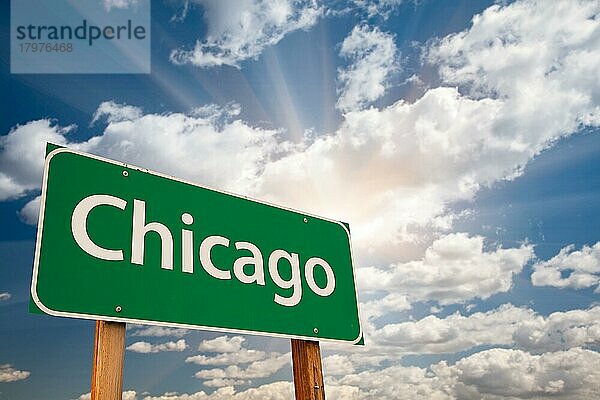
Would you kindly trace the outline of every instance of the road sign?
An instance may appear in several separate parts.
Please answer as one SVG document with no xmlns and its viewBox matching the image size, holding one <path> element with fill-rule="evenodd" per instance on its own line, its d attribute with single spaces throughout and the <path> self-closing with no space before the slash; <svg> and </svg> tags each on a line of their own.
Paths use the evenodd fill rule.
<svg viewBox="0 0 600 400">
<path fill-rule="evenodd" d="M 41 310 L 49 315 L 127 322 L 135 322 L 223 331 L 242 332 L 315 340 L 328 340 L 358 343 L 362 336 L 360 327 L 348 229 L 341 223 L 211 189 L 141 168 L 64 148 L 57 148 L 46 156 L 42 190 L 42 197 L 32 284 L 32 299 Z"/>
</svg>

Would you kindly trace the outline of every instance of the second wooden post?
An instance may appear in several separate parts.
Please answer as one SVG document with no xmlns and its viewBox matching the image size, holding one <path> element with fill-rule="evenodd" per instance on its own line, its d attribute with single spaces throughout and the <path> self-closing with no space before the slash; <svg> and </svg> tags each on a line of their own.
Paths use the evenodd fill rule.
<svg viewBox="0 0 600 400">
<path fill-rule="evenodd" d="M 122 400 L 124 353 L 126 324 L 119 322 L 97 321 L 96 324 L 91 391 L 91 400 Z"/>
<path fill-rule="evenodd" d="M 324 400 L 325 398 L 321 359 L 319 341 L 311 341 L 292 339 L 291 341 L 295 396 L 295 400 Z"/>
</svg>

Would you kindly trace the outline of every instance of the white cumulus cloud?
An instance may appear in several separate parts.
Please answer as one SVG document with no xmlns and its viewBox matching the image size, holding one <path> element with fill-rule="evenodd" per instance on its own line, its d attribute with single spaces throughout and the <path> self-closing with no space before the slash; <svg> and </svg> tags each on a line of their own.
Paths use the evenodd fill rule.
<svg viewBox="0 0 600 400">
<path fill-rule="evenodd" d="M 255 0 L 233 1 L 195 0 L 203 9 L 208 31 L 205 39 L 196 41 L 195 46 L 191 49 L 178 48 L 171 53 L 171 61 L 177 64 L 190 64 L 202 67 L 210 67 L 224 65 L 239 67 L 240 62 L 249 59 L 258 57 L 265 48 L 276 44 L 287 34 L 297 30 L 308 29 L 316 23 L 322 12 L 316 1 L 312 0 Z"/>
<path fill-rule="evenodd" d="M 29 122 L 23 125 L 18 125 L 10 130 L 8 134 L 0 137 L 0 200 L 6 200 L 20 197 L 29 192 L 39 190 L 44 161 L 44 154 L 46 142 L 50 142 L 61 145 L 66 144 L 67 140 L 65 136 L 74 128 L 72 126 L 62 127 L 56 126 L 50 119 L 44 119 Z"/>
<path fill-rule="evenodd" d="M 452 233 L 438 239 L 427 249 L 423 258 L 419 260 L 395 264 L 389 268 L 381 269 L 374 267 L 360 268 L 357 272 L 361 289 L 366 290 L 385 290 L 406 296 L 410 301 L 436 300 L 441 304 L 461 303 L 474 298 L 485 299 L 496 293 L 505 292 L 511 288 L 513 276 L 521 272 L 524 266 L 534 255 L 532 245 L 523 245 L 518 248 L 505 249 L 500 246 L 489 251 L 484 251 L 484 238 L 480 236 L 471 237 L 464 233 Z"/>
<path fill-rule="evenodd" d="M 182 337 L 188 334 L 191 331 L 187 329 L 158 326 L 148 326 L 128 324 L 127 327 L 128 331 L 128 335 L 134 337 L 138 336 L 149 337 Z"/>
<path fill-rule="evenodd" d="M 199 344 L 198 349 L 200 351 L 207 352 L 224 353 L 228 353 L 237 352 L 241 350 L 242 346 L 246 339 L 241 336 L 236 336 L 232 337 L 226 336 L 220 336 L 213 339 L 208 340 L 204 340 Z"/>
<path fill-rule="evenodd" d="M 371 300 L 361 304 L 361 314 L 365 319 L 365 321 L 380 317 L 390 312 L 398 312 L 410 310 L 412 307 L 411 303 L 406 295 L 392 292 L 383 297 L 375 300 Z M 369 281 L 372 282 L 373 275 L 366 279 L 363 273 L 356 278 L 361 282 Z"/>
<path fill-rule="evenodd" d="M 454 381 L 454 391 L 460 396 L 464 393 L 464 398 L 473 399 L 496 396 L 503 398 L 557 398 L 561 399 L 586 398 L 596 398 L 600 388 L 599 383 L 600 373 L 589 366 L 600 363 L 600 353 L 576 348 L 571 350 L 539 355 L 532 355 L 521 350 L 493 349 L 481 352 L 461 360 L 451 367 L 438 366 L 437 372 L 441 375 L 449 373 L 451 381 Z"/>
<path fill-rule="evenodd" d="M 481 187 L 518 176 L 530 159 L 561 137 L 574 133 L 584 124 L 595 125 L 599 114 L 600 51 L 593 41 L 597 35 L 594 2 L 575 7 L 569 2 L 518 2 L 507 6 L 494 6 L 476 18 L 471 28 L 433 43 L 428 48 L 427 59 L 441 70 L 442 83 L 469 88 L 476 82 L 482 83 L 466 95 L 456 88 L 443 86 L 428 90 L 421 98 L 410 104 L 401 100 L 387 107 L 348 112 L 337 132 L 317 138 L 299 150 L 293 150 L 277 138 L 277 131 L 256 128 L 234 118 L 218 128 L 207 117 L 182 114 L 144 114 L 130 106 L 102 103 L 97 116 L 105 117 L 108 125 L 102 134 L 82 143 L 68 143 L 74 147 L 211 185 L 267 199 L 351 223 L 359 259 L 375 253 L 386 262 L 397 261 L 396 249 L 399 244 L 418 242 L 422 229 L 447 229 L 449 206 L 459 200 L 471 200 Z M 44 139 L 66 144 L 65 133 L 71 128 L 61 128 L 47 119 L 16 127 L 2 139 L 0 154 L 0 198 L 16 198 L 39 188 Z M 545 15 L 550 17 L 547 24 L 539 21 Z M 529 25 L 529 20 L 535 21 L 536 33 Z M 515 55 L 530 55 L 526 62 Z"/>
<path fill-rule="evenodd" d="M 336 389 L 342 389 L 353 394 L 352 400 L 386 400 L 397 399 L 400 392 L 404 398 L 423 400 L 427 399 L 442 400 L 456 399 L 452 394 L 452 388 L 448 386 L 446 381 L 432 375 L 423 368 L 413 367 L 394 366 L 376 370 L 370 370 L 344 376 L 338 379 L 329 379 L 325 384 L 326 395 Z"/>
<path fill-rule="evenodd" d="M 281 151 L 286 145 L 276 141 L 277 131 L 251 127 L 240 120 L 224 119 L 222 109 L 212 108 L 213 113 L 200 115 L 175 113 L 167 114 L 144 114 L 137 108 L 106 101 L 100 105 L 95 115 L 94 120 L 106 119 L 107 125 L 102 134 L 83 142 L 69 141 L 66 136 L 74 127 L 61 127 L 51 120 L 39 120 L 15 127 L 6 135 L 0 138 L 0 200 L 19 198 L 40 189 L 46 141 L 150 168 L 208 185 L 241 192 L 250 191 L 245 185 L 251 185 L 252 177 L 257 175 L 274 152 Z M 36 223 L 40 199 L 32 199 L 19 214 L 28 223 Z"/>
<path fill-rule="evenodd" d="M 287 365 L 291 365 L 291 353 L 285 354 L 274 354 L 266 359 L 252 362 L 247 366 L 242 368 L 236 365 L 231 365 L 227 367 L 223 368 L 206 369 L 196 372 L 194 376 L 199 379 L 210 380 L 225 379 L 244 380 L 262 378 L 266 378 L 272 375 Z"/>
<path fill-rule="evenodd" d="M 142 341 L 136 342 L 128 346 L 126 349 L 133 352 L 146 354 L 150 353 L 167 352 L 179 352 L 183 351 L 188 347 L 186 343 L 185 339 L 181 339 L 175 342 L 171 341 L 163 343 L 157 344 L 153 344 L 146 342 Z"/>
<path fill-rule="evenodd" d="M 26 379 L 30 376 L 30 372 L 28 371 L 19 370 L 15 368 L 9 364 L 0 364 L 0 383 L 5 382 L 13 382 L 22 380 Z"/>
<path fill-rule="evenodd" d="M 202 383 L 206 386 L 211 387 L 226 387 L 237 386 L 242 385 L 247 383 L 247 381 L 243 380 L 234 379 L 222 378 L 217 378 L 215 379 L 206 380 Z"/>
<path fill-rule="evenodd" d="M 513 343 L 520 348 L 536 353 L 568 349 L 572 347 L 585 347 L 596 348 L 600 343 L 600 306 L 596 306 L 586 310 L 572 310 L 564 312 L 555 312 L 546 317 L 538 316 L 532 318 L 524 319 L 517 324 L 517 328 L 513 334 Z"/>
<path fill-rule="evenodd" d="M 398 52 L 395 44 L 393 35 L 381 31 L 376 27 L 372 28 L 365 25 L 356 25 L 340 46 L 340 55 L 350 61 L 350 65 L 345 68 L 338 70 L 338 79 L 341 85 L 337 106 L 343 112 L 360 109 L 384 95 L 391 74 L 399 69 L 397 61 Z"/>
<path fill-rule="evenodd" d="M 494 5 L 474 17 L 472 27 L 465 31 L 445 37 L 430 48 L 428 55 L 429 61 L 440 66 L 440 73 L 445 82 L 468 87 L 472 95 L 479 98 L 491 96 L 502 100 L 510 114 L 518 115 L 524 127 L 528 125 L 530 129 L 542 129 L 537 145 L 531 141 L 531 135 L 524 130 L 520 133 L 522 145 L 530 145 L 533 152 L 540 145 L 560 132 L 567 133 L 576 129 L 579 124 L 599 125 L 600 119 L 600 110 L 598 106 L 600 74 L 598 67 L 600 57 L 598 45 L 599 34 L 597 17 L 600 10 L 600 4 L 595 1 L 549 1 L 518 1 L 506 6 Z"/>
<path fill-rule="evenodd" d="M 354 0 L 354 5 L 360 9 L 362 9 L 366 11 L 368 17 L 380 16 L 387 19 L 391 13 L 395 11 L 403 2 L 403 0 Z"/>
<path fill-rule="evenodd" d="M 427 368 L 393 366 L 360 370 L 349 356 L 328 359 L 326 366 L 341 377 L 330 381 L 330 390 L 358 399 L 395 399 L 400 392 L 413 399 L 550 398 L 592 398 L 600 392 L 598 371 L 589 367 L 600 364 L 599 353 L 583 347 L 595 348 L 599 343 L 598 309 L 566 311 L 542 316 L 527 308 L 504 305 L 496 310 L 468 315 L 455 314 L 399 323 L 386 321 L 378 328 L 372 319 L 408 309 L 414 301 L 436 301 L 441 305 L 486 298 L 510 290 L 514 278 L 533 257 L 533 246 L 485 248 L 483 237 L 440 233 L 451 226 L 450 205 L 459 200 L 472 200 L 480 188 L 521 175 L 529 161 L 563 137 L 600 123 L 600 2 L 566 1 L 519 1 L 494 5 L 474 18 L 470 28 L 428 44 L 425 59 L 440 71 L 441 87 L 429 89 L 412 104 L 401 100 L 382 108 L 348 110 L 338 130 L 293 148 L 279 140 L 277 131 L 257 128 L 232 118 L 218 125 L 210 106 L 193 113 L 144 114 L 139 108 L 109 102 L 101 104 L 93 120 L 108 123 L 102 134 L 84 142 L 70 142 L 67 134 L 73 127 L 62 127 L 52 120 L 38 120 L 14 127 L 0 142 L 0 200 L 14 199 L 39 190 L 44 141 L 48 140 L 198 181 L 351 222 L 359 260 L 378 257 L 375 266 L 358 270 L 361 288 L 386 291 L 382 298 L 366 302 L 375 349 L 396 347 L 400 352 L 455 352 L 479 346 L 516 346 L 518 350 L 491 349 L 465 357 L 452 365 L 442 362 Z M 303 21 L 297 9 L 286 8 L 289 2 L 263 3 L 244 2 L 235 13 L 210 17 L 217 22 L 194 50 L 173 53 L 176 60 L 205 66 L 226 64 L 233 65 L 257 55 L 292 30 L 312 25 L 320 10 L 311 3 L 305 3 L 308 17 Z M 195 376 L 215 386 L 226 385 L 212 394 L 164 395 L 154 399 L 290 398 L 290 383 L 277 383 L 239 393 L 232 388 L 241 381 L 271 376 L 289 362 L 289 355 L 272 355 L 247 365 L 201 370 Z M 568 247 L 551 260 L 535 264 L 533 283 L 576 288 L 598 285 L 596 245 L 578 250 Z M 243 339 L 225 337 L 199 345 L 201 351 L 224 353 L 242 352 Z M 423 255 L 406 259 L 398 249 L 405 243 L 420 243 L 422 229 L 438 231 Z M 354 104 L 366 104 L 382 94 L 360 89 Z M 203 366 L 220 361 L 221 354 L 196 358 Z M 208 15 L 229 9 L 216 3 L 206 8 Z M 264 10 L 265 4 L 282 5 Z M 153 349 L 148 342 L 139 349 Z"/>
<path fill-rule="evenodd" d="M 137 392 L 132 390 L 122 391 L 122 400 L 138 400 Z M 80 395 L 77 400 L 91 400 L 91 393 L 86 393 L 81 395 Z"/>
<path fill-rule="evenodd" d="M 223 365 L 242 364 L 257 361 L 264 359 L 269 356 L 266 352 L 258 350 L 241 348 L 239 351 L 222 353 L 213 356 L 199 355 L 189 357 L 184 361 L 200 365 Z"/>
<path fill-rule="evenodd" d="M 127 9 L 131 7 L 136 5 L 139 1 L 140 0 L 102 0 L 103 5 L 107 12 L 114 8 L 117 9 Z"/>
<path fill-rule="evenodd" d="M 596 125 L 600 110 L 600 51 L 593 40 L 597 35 L 594 3 L 584 3 L 576 7 L 569 2 L 518 2 L 507 6 L 494 6 L 475 19 L 472 28 L 432 43 L 428 48 L 427 60 L 440 68 L 443 86 L 429 90 L 413 103 L 399 101 L 387 107 L 348 112 L 338 130 L 331 134 L 318 137 L 299 149 L 291 148 L 277 138 L 277 132 L 251 127 L 239 120 L 231 120 L 220 128 L 212 124 L 209 118 L 183 114 L 140 114 L 124 106 L 100 105 L 109 123 L 102 135 L 72 146 L 190 179 L 350 222 L 359 261 L 372 254 L 389 263 L 397 261 L 397 245 L 422 241 L 423 229 L 442 230 L 451 227 L 450 205 L 459 200 L 471 200 L 480 188 L 520 175 L 529 161 L 560 138 L 577 132 L 583 125 Z M 21 164 L 12 164 L 0 179 L 0 193 L 6 198 L 19 196 L 38 187 L 40 168 L 15 156 Z M 19 133 L 33 123 L 47 125 L 53 136 L 66 140 L 48 121 L 36 121 L 14 129 L 8 136 L 11 140 L 24 136 L 31 142 L 31 136 Z M 4 146 L 0 154 L 0 163 L 21 148 Z M 528 55 L 526 62 L 516 56 L 521 53 Z M 536 34 L 530 26 L 529 20 L 535 21 Z M 548 15 L 548 24 L 539 20 Z"/>
<path fill-rule="evenodd" d="M 495 5 L 476 18 L 472 28 L 429 44 L 426 59 L 440 69 L 443 86 L 430 89 L 413 103 L 399 101 L 387 107 L 349 112 L 336 133 L 318 138 L 305 149 L 268 163 L 260 177 L 260 193 L 278 202 L 347 220 L 357 228 L 353 233 L 360 249 L 383 255 L 389 245 L 418 239 L 419 227 L 431 227 L 438 218 L 447 214 L 449 205 L 459 200 L 471 200 L 478 190 L 499 181 L 517 178 L 531 159 L 561 138 L 577 132 L 583 125 L 596 126 L 600 115 L 600 49 L 596 44 L 598 34 L 597 3 L 585 2 L 576 5 L 568 2 L 519 2 L 506 6 Z"/>
<path fill-rule="evenodd" d="M 371 339 L 378 344 L 386 346 L 393 346 L 394 350 L 400 353 L 453 353 L 466 350 L 482 345 L 507 345 L 513 343 L 513 334 L 522 320 L 533 320 L 535 314 L 532 310 L 516 307 L 509 304 L 485 313 L 477 313 L 467 316 L 456 313 L 444 318 L 440 318 L 431 315 L 417 321 L 411 321 L 394 324 L 388 324 L 377 330 L 371 335 Z"/>
<path fill-rule="evenodd" d="M 290 364 L 290 353 L 284 354 L 275 352 L 269 353 L 259 350 L 244 348 L 245 337 L 239 336 L 220 336 L 213 339 L 202 341 L 198 347 L 199 351 L 213 354 L 209 355 L 203 354 L 187 357 L 185 362 L 205 366 L 225 366 L 221 368 L 204 369 L 196 372 L 195 377 L 203 380 L 203 384 L 210 387 L 218 387 L 237 386 L 249 383 L 249 379 L 262 378 L 267 378 L 285 366 Z"/>
<path fill-rule="evenodd" d="M 512 346 L 534 353 L 541 353 L 560 350 L 565 350 L 575 347 L 594 347 L 600 344 L 600 325 L 598 318 L 600 314 L 600 306 L 582 310 L 574 310 L 553 313 L 547 316 L 542 316 L 528 308 L 514 306 L 510 304 L 505 304 L 496 309 L 485 312 L 480 312 L 465 316 L 457 312 L 444 318 L 431 315 L 416 321 L 386 324 L 372 333 L 369 337 L 375 346 L 383 346 L 386 350 L 397 354 L 452 353 L 469 350 L 478 346 Z"/>
<path fill-rule="evenodd" d="M 416 367 L 393 366 L 378 370 L 371 370 L 344 376 L 338 379 L 329 379 L 325 386 L 326 392 L 337 390 L 352 394 L 352 399 L 369 400 L 388 400 L 397 399 L 400 392 L 403 397 L 414 399 L 474 400 L 485 399 L 491 400 L 532 398 L 537 399 L 587 399 L 596 398 L 600 389 L 599 372 L 590 366 L 600 363 L 600 353 L 577 348 L 571 350 L 534 355 L 521 350 L 499 349 L 492 349 L 480 352 L 461 359 L 451 366 L 445 361 L 431 365 L 429 369 Z"/>
<path fill-rule="evenodd" d="M 355 372 L 355 366 L 349 357 L 343 355 L 335 354 L 322 358 L 322 364 L 323 372 L 324 376 L 338 376 L 351 374 Z"/>
<path fill-rule="evenodd" d="M 93 115 L 92 124 L 97 122 L 104 118 L 109 123 L 113 123 L 137 119 L 142 116 L 142 110 L 137 107 L 124 104 L 118 104 L 112 101 L 107 101 L 100 104 Z M 214 110 L 218 112 L 218 109 Z"/>
<path fill-rule="evenodd" d="M 36 225 L 38 222 L 39 213 L 41 204 L 41 196 L 36 196 L 25 205 L 22 209 L 18 211 L 18 215 L 21 220 L 25 223 L 31 225 Z"/>
<path fill-rule="evenodd" d="M 431 315 L 419 319 L 400 322 L 380 322 L 377 326 L 369 320 L 365 328 L 368 347 L 357 349 L 352 346 L 326 343 L 322 346 L 326 354 L 335 354 L 325 358 L 323 362 L 331 375 L 338 376 L 361 371 L 377 372 L 384 365 L 393 365 L 407 355 L 442 354 L 454 354 L 462 352 L 471 352 L 479 348 L 500 347 L 517 349 L 535 355 L 580 348 L 594 350 L 600 345 L 600 306 L 556 312 L 546 316 L 542 315 L 527 307 L 517 307 L 511 304 L 504 304 L 495 309 L 466 315 L 459 312 L 443 317 Z"/>
<path fill-rule="evenodd" d="M 549 260 L 536 263 L 533 267 L 533 272 L 531 278 L 532 283 L 536 286 L 552 286 L 562 288 L 567 288 L 578 289 L 596 286 L 600 283 L 600 242 L 592 246 L 584 246 L 579 250 L 575 250 L 575 246 L 570 245 L 561 249 L 559 253 Z"/>
<path fill-rule="evenodd" d="M 275 382 L 267 384 L 255 388 L 251 388 L 237 393 L 232 386 L 228 386 L 218 389 L 212 393 L 208 394 L 202 391 L 190 394 L 165 394 L 157 396 L 147 396 L 142 400 L 288 400 L 292 398 L 293 394 L 293 388 L 291 382 Z"/>
</svg>

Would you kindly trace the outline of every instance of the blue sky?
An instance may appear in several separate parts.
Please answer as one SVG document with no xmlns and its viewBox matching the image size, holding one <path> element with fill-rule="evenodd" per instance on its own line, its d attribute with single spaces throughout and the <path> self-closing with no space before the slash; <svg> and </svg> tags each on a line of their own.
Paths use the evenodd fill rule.
<svg viewBox="0 0 600 400">
<path fill-rule="evenodd" d="M 152 74 L 10 74 L 10 2 L 2 2 L 0 41 L 2 108 L 0 115 L 0 377 L 0 399 L 79 399 L 90 391 L 93 322 L 28 314 L 28 305 L 44 147 L 48 141 L 351 223 L 366 348 L 322 344 L 327 396 L 331 399 L 441 399 L 600 398 L 599 345 L 600 220 L 596 211 L 600 202 L 600 44 L 600 3 L 596 1 L 535 2 L 441 1 L 272 1 L 152 1 Z M 126 336 L 124 399 L 292 399 L 289 340 L 131 326 Z"/>
</svg>

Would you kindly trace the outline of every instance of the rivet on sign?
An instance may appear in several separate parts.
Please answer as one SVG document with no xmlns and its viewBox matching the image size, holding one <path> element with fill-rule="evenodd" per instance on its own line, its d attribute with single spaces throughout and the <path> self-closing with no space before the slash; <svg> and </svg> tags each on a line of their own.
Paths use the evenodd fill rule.
<svg viewBox="0 0 600 400">
<path fill-rule="evenodd" d="M 125 171 L 125 169 L 122 173 L 123 176 L 126 177 L 128 176 L 128 171 Z"/>
<path fill-rule="evenodd" d="M 122 311 L 122 307 L 120 306 L 116 306 L 115 310 L 118 314 L 119 313 Z"/>
<path fill-rule="evenodd" d="M 319 331 L 318 328 L 315 327 L 313 330 L 314 333 L 317 334 L 318 334 Z"/>
<path fill-rule="evenodd" d="M 302 220 L 306 223 L 308 222 L 308 219 L 306 217 Z"/>
</svg>

